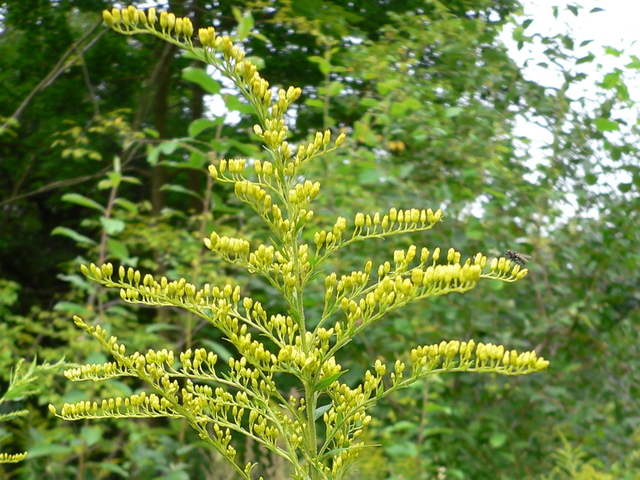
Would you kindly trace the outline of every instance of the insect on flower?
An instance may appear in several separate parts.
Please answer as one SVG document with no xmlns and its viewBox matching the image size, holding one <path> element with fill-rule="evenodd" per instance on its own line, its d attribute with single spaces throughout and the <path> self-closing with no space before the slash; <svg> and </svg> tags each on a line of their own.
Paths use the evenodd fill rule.
<svg viewBox="0 0 640 480">
<path fill-rule="evenodd" d="M 517 264 L 523 267 L 525 266 L 527 262 L 531 257 L 528 255 L 519 253 L 512 250 L 507 250 L 505 253 L 505 258 L 512 261 Z"/>
</svg>

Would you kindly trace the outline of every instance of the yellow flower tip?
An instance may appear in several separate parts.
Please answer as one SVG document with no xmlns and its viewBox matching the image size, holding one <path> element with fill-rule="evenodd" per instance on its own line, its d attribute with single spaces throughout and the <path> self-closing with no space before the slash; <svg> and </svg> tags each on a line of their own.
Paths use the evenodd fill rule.
<svg viewBox="0 0 640 480">
<path fill-rule="evenodd" d="M 121 18 L 121 12 L 118 8 L 113 8 L 111 12 L 111 14 L 113 18 L 114 23 L 114 27 L 112 28 L 120 28 Z"/>
<path fill-rule="evenodd" d="M 55 406 L 51 404 L 49 404 L 48 408 L 51 414 L 56 415 L 57 415 L 57 410 Z"/>
<path fill-rule="evenodd" d="M 335 146 L 338 147 L 340 147 L 344 142 L 346 138 L 346 135 L 343 131 L 337 138 L 335 142 Z"/>
<path fill-rule="evenodd" d="M 544 358 L 541 357 L 536 360 L 536 364 L 535 365 L 536 369 L 541 370 L 547 369 L 549 367 L 550 363 L 549 361 L 544 359 Z"/>
<path fill-rule="evenodd" d="M 145 27 L 147 27 L 148 26 L 148 22 L 147 17 L 144 11 L 145 10 L 138 9 L 137 12 L 139 20 L 140 20 Z"/>
<path fill-rule="evenodd" d="M 130 23 L 132 23 L 136 27 L 139 22 L 139 18 L 138 9 L 135 7 L 131 5 L 130 4 L 127 8 L 127 10 L 128 14 Z"/>
<path fill-rule="evenodd" d="M 528 273 L 528 269 L 524 269 L 520 271 L 519 271 L 516 276 L 516 279 L 519 280 L 523 279 Z"/>
<path fill-rule="evenodd" d="M 183 32 L 184 36 L 190 39 L 193 35 L 194 29 L 193 25 L 190 19 L 186 17 L 184 18 L 183 19 Z"/>
<path fill-rule="evenodd" d="M 167 28 L 169 32 L 174 29 L 174 28 L 176 24 L 176 18 L 175 14 L 171 13 L 168 13 L 167 18 Z"/>
<path fill-rule="evenodd" d="M 108 28 L 113 28 L 114 26 L 114 19 L 111 13 L 107 10 L 103 10 L 102 15 L 103 15 L 103 19 Z"/>
<path fill-rule="evenodd" d="M 183 19 L 181 18 L 177 18 L 175 21 L 175 31 L 176 35 L 181 35 L 183 32 Z"/>
<path fill-rule="evenodd" d="M 153 28 L 157 20 L 156 13 L 156 9 L 154 8 L 150 8 L 147 12 L 147 17 L 149 25 Z"/>
<path fill-rule="evenodd" d="M 167 29 L 168 21 L 168 14 L 166 11 L 162 11 L 160 15 L 160 19 L 159 21 L 161 28 L 163 32 Z"/>
</svg>

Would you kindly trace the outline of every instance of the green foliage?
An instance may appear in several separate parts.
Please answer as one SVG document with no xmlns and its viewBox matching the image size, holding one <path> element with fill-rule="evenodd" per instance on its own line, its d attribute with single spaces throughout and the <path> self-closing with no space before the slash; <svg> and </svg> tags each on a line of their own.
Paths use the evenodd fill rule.
<svg viewBox="0 0 640 480">
<path fill-rule="evenodd" d="M 239 357 L 230 356 L 226 366 L 218 364 L 218 355 L 204 348 L 187 349 L 178 355 L 166 349 L 126 354 L 126 346 L 99 324 L 91 325 L 74 315 L 75 323 L 111 353 L 115 362 L 85 365 L 64 372 L 70 380 L 104 380 L 130 376 L 142 380 L 151 390 L 124 396 L 64 404 L 59 414 L 51 404 L 50 411 L 64 419 L 113 418 L 183 418 L 198 434 L 201 440 L 221 454 L 240 477 L 250 479 L 257 462 L 240 462 L 232 433 L 248 438 L 290 464 L 290 476 L 300 479 L 345 478 L 365 445 L 359 438 L 373 419 L 366 412 L 380 400 L 427 377 L 444 372 L 481 372 L 518 375 L 544 370 L 549 364 L 533 351 L 521 353 L 491 344 L 453 341 L 416 347 L 395 361 L 389 376 L 386 363 L 378 359 L 362 379 L 347 383 L 343 378 L 347 372 L 337 361 L 338 353 L 366 330 L 388 314 L 420 300 L 473 289 L 482 278 L 513 282 L 528 274 L 509 258 L 495 258 L 489 263 L 481 252 L 461 263 L 461 254 L 449 248 L 444 262 L 440 262 L 440 248 L 418 250 L 414 245 L 394 252 L 393 262 L 381 262 L 377 269 L 369 259 L 363 268 L 338 277 L 336 273 L 323 274 L 331 260 L 352 244 L 431 230 L 443 218 L 440 210 L 390 208 L 386 214 L 356 214 L 351 228 L 344 217 L 338 217 L 330 229 L 306 232 L 315 214 L 309 205 L 320 194 L 320 183 L 305 178 L 306 166 L 341 146 L 346 139 L 344 132 L 332 143 L 330 131 L 317 132 L 310 142 L 299 145 L 295 153 L 288 141 L 284 118 L 291 104 L 301 96 L 300 88 L 280 89 L 275 101 L 268 83 L 229 37 L 217 35 L 212 27 L 197 31 L 202 48 L 192 45 L 193 27 L 189 18 L 131 8 L 103 12 L 106 25 L 123 34 L 149 33 L 188 51 L 191 56 L 212 65 L 235 85 L 256 112 L 259 122 L 253 129 L 269 153 L 270 160 L 253 162 L 253 175 L 245 173 L 247 160 L 221 160 L 208 168 L 214 180 L 232 185 L 236 197 L 255 211 L 271 232 L 271 240 L 252 247 L 247 239 L 222 236 L 214 231 L 203 243 L 225 261 L 263 278 L 284 300 L 288 314 L 268 314 L 259 301 L 242 295 L 236 282 L 199 288 L 182 278 L 173 282 L 121 266 L 115 279 L 112 263 L 81 267 L 86 277 L 108 288 L 119 288 L 122 301 L 134 304 L 177 307 L 207 321 L 222 332 Z M 314 280 L 324 276 L 323 309 L 307 309 L 306 291 L 314 289 Z M 286 398 L 282 377 L 292 377 L 301 391 Z M 69 199 L 104 211 L 88 199 L 75 196 Z M 107 234 L 122 231 L 102 222 Z M 411 365 L 405 377 L 406 361 Z"/>
<path fill-rule="evenodd" d="M 53 365 L 46 362 L 38 365 L 36 357 L 29 366 L 25 371 L 24 367 L 25 359 L 20 359 L 10 373 L 8 385 L 7 389 L 0 398 L 0 406 L 8 401 L 13 402 L 18 402 L 29 396 L 37 396 L 40 392 L 41 376 L 50 374 L 69 366 L 62 360 Z M 16 463 L 24 460 L 28 455 L 27 451 L 22 453 L 0 453 L 0 463 Z M 29 415 L 28 409 L 18 409 L 0 414 L 0 422 L 4 422 Z"/>
</svg>

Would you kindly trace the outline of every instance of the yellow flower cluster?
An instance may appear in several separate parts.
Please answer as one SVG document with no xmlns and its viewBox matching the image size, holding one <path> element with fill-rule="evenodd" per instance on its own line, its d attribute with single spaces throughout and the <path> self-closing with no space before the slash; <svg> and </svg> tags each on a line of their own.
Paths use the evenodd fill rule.
<svg viewBox="0 0 640 480">
<path fill-rule="evenodd" d="M 481 343 L 477 344 L 471 339 L 469 342 L 452 341 L 415 348 L 411 352 L 411 359 L 413 363 L 413 376 L 421 373 L 434 371 L 439 366 L 444 371 L 473 371 L 477 372 L 488 371 L 509 375 L 518 375 L 545 370 L 549 365 L 549 361 L 537 356 L 535 351 L 519 353 L 515 350 L 506 351 L 503 345 L 497 345 Z"/>
<path fill-rule="evenodd" d="M 26 458 L 28 453 L 24 452 L 25 453 L 12 454 L 4 453 L 0 453 L 0 464 L 7 463 L 17 463 L 22 461 Z"/>
<path fill-rule="evenodd" d="M 162 12 L 158 19 L 155 7 L 145 11 L 130 5 L 126 8 L 122 9 L 115 8 L 111 10 L 103 10 L 103 19 L 109 28 L 111 28 L 121 33 L 126 33 L 142 31 L 149 29 L 154 30 L 158 22 L 163 34 L 173 34 L 177 37 L 183 36 L 185 40 L 189 41 L 194 31 L 193 25 L 191 21 L 188 17 L 178 18 L 172 13 Z"/>
</svg>

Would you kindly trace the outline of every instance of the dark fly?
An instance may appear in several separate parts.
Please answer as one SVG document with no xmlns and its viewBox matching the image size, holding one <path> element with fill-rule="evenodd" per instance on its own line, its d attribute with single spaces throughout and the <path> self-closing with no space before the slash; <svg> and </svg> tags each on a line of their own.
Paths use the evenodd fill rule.
<svg viewBox="0 0 640 480">
<path fill-rule="evenodd" d="M 527 262 L 531 257 L 528 255 L 519 253 L 512 250 L 507 250 L 505 253 L 505 258 L 512 261 L 517 264 L 523 267 L 525 266 Z"/>
</svg>

